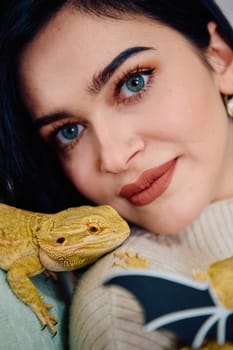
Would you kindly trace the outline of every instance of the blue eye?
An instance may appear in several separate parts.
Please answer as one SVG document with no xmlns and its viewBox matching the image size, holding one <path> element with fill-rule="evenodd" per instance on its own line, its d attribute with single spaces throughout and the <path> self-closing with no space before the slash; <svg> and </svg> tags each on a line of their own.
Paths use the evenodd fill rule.
<svg viewBox="0 0 233 350">
<path fill-rule="evenodd" d="M 72 142 L 73 140 L 77 139 L 83 130 L 84 128 L 85 127 L 79 124 L 68 124 L 60 128 L 60 129 L 55 136 L 56 140 L 61 143 L 63 144 L 67 144 Z"/>
<path fill-rule="evenodd" d="M 136 93 L 140 91 L 144 88 L 145 84 L 145 81 L 143 75 L 139 74 L 138 74 L 129 78 L 125 83 L 126 88 L 131 92 Z"/>
<path fill-rule="evenodd" d="M 124 78 L 123 82 L 119 84 L 118 94 L 120 98 L 127 99 L 129 99 L 133 97 L 139 97 L 142 92 L 148 88 L 148 84 L 150 80 L 153 70 L 151 70 L 153 69 L 141 72 L 137 72 L 130 74 Z"/>
</svg>

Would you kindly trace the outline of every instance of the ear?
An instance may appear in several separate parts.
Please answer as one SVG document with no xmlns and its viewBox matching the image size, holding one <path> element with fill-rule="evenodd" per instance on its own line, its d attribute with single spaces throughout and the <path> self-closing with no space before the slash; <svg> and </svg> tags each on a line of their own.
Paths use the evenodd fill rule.
<svg viewBox="0 0 233 350">
<path fill-rule="evenodd" d="M 208 24 L 208 29 L 210 36 L 210 43 L 208 47 L 207 54 L 207 58 L 209 63 L 213 69 L 215 73 L 219 87 L 220 92 L 225 95 L 233 95 L 233 48 L 232 50 L 217 31 L 217 25 L 213 22 L 208 23 Z"/>
</svg>

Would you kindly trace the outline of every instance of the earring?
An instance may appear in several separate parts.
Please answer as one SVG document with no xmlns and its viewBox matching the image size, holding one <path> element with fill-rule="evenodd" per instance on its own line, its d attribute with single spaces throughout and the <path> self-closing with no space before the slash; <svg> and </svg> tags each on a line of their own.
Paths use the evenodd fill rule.
<svg viewBox="0 0 233 350">
<path fill-rule="evenodd" d="M 225 98 L 227 112 L 230 117 L 233 117 L 233 96 L 229 96 L 231 97 L 226 97 L 226 100 Z"/>
</svg>

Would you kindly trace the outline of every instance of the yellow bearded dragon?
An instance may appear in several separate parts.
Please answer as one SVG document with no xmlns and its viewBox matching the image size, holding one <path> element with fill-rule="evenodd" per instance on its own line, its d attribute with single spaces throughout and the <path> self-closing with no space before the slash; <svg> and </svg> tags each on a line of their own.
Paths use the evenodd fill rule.
<svg viewBox="0 0 233 350">
<path fill-rule="evenodd" d="M 11 288 L 18 297 L 26 304 L 30 306 L 41 322 L 44 327 L 48 326 L 55 334 L 57 319 L 48 312 L 52 306 L 44 303 L 36 288 L 29 278 L 45 271 L 68 271 L 81 268 L 96 261 L 100 257 L 118 247 L 128 236 L 130 232 L 129 226 L 113 208 L 107 205 L 97 206 L 83 206 L 67 209 L 54 214 L 37 213 L 20 209 L 3 204 L 0 204 L 0 268 L 7 271 L 7 279 Z"/>
<path fill-rule="evenodd" d="M 225 259 L 217 261 L 209 265 L 205 271 L 199 271 L 197 270 L 193 271 L 194 276 L 196 280 L 201 282 L 207 280 L 212 287 L 221 304 L 229 310 L 233 310 L 233 283 L 232 285 L 233 277 L 233 256 Z M 206 340 L 205 344 L 198 350 L 233 350 L 233 342 L 227 342 L 221 345 L 214 341 L 210 341 Z M 192 348 L 189 347 L 184 347 L 179 350 L 188 350 Z"/>
</svg>

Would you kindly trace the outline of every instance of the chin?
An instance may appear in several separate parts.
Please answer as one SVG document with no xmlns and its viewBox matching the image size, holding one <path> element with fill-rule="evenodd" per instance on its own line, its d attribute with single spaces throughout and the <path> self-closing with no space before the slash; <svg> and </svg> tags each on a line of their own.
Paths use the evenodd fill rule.
<svg viewBox="0 0 233 350">
<path fill-rule="evenodd" d="M 141 225 L 142 227 L 150 232 L 157 234 L 168 235 L 174 235 L 178 233 L 183 230 L 186 226 L 187 225 L 176 225 L 170 224 L 172 225 L 150 225 L 144 226 L 146 225 Z"/>
<path fill-rule="evenodd" d="M 174 209 L 167 210 L 163 212 L 161 209 L 161 215 L 151 215 L 143 218 L 143 220 L 138 219 L 136 224 L 145 229 L 153 233 L 171 235 L 175 234 L 180 233 L 186 228 L 192 224 L 200 215 L 206 206 L 204 205 L 198 205 L 200 206 L 187 207 L 189 206 L 183 207 L 177 207 L 173 210 Z"/>
</svg>

